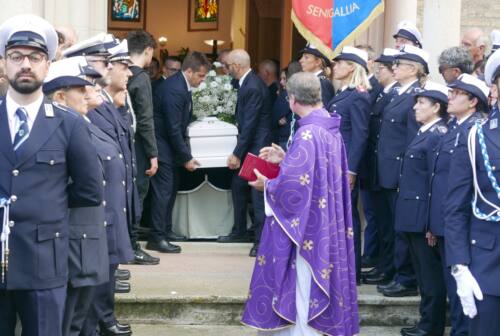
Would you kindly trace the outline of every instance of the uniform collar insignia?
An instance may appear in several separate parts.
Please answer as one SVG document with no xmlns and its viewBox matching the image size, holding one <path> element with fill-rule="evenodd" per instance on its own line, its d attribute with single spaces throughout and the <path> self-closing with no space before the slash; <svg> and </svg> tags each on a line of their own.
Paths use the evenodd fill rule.
<svg viewBox="0 0 500 336">
<path fill-rule="evenodd" d="M 52 104 L 48 103 L 45 103 L 44 106 L 45 112 L 45 116 L 49 118 L 53 118 L 55 116 Z"/>
</svg>

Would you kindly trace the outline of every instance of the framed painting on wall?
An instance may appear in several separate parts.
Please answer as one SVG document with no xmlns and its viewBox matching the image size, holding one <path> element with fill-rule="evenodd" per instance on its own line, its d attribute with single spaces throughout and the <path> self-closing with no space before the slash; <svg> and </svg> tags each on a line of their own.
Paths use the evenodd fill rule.
<svg viewBox="0 0 500 336">
<path fill-rule="evenodd" d="M 219 6 L 219 0 L 188 0 L 188 31 L 209 31 L 218 30 L 219 14 L 220 13 Z"/>
<path fill-rule="evenodd" d="M 146 0 L 108 0 L 108 30 L 130 30 L 143 29 L 145 28 L 146 14 Z"/>
</svg>

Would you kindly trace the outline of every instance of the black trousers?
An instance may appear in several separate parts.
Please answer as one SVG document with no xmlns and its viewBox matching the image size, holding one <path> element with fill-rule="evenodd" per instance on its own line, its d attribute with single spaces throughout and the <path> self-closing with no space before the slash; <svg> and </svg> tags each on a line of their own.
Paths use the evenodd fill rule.
<svg viewBox="0 0 500 336">
<path fill-rule="evenodd" d="M 93 300 L 96 287 L 95 286 L 75 287 L 68 283 L 66 300 L 63 321 L 63 336 L 79 336 L 91 306 Z"/>
<path fill-rule="evenodd" d="M 242 236 L 247 234 L 247 208 L 249 197 L 251 197 L 254 214 L 255 238 L 255 243 L 259 243 L 265 217 L 264 204 L 264 197 L 263 193 L 256 190 L 248 185 L 248 181 L 241 179 L 235 171 L 232 181 L 231 187 L 234 211 L 234 224 L 232 230 L 232 234 L 240 235 Z"/>
<path fill-rule="evenodd" d="M 355 185 L 351 193 L 352 220 L 354 239 L 355 256 L 356 270 L 356 277 L 358 281 L 360 279 L 361 269 L 361 226 L 359 213 L 357 205 L 358 205 L 359 191 L 360 191 L 359 186 L 359 179 L 356 179 Z"/>
<path fill-rule="evenodd" d="M 146 197 L 148 193 L 150 184 L 150 177 L 144 173 L 145 171 L 150 168 L 150 159 L 147 157 L 142 144 L 142 140 L 140 138 L 136 138 L 135 145 L 135 149 L 137 169 L 136 184 L 142 206 Z"/>
<path fill-rule="evenodd" d="M 451 273 L 451 268 L 446 266 L 445 243 L 445 237 L 438 237 L 438 245 L 443 273 L 448 298 L 449 302 L 451 326 L 450 336 L 468 336 L 469 324 L 470 319 L 464 315 L 461 303 L 457 293 L 457 285 L 455 280 Z"/>
<path fill-rule="evenodd" d="M 418 327 L 432 335 L 443 335 L 446 321 L 446 292 L 445 281 L 443 275 L 439 250 L 437 246 L 432 247 L 427 244 L 427 240 L 424 233 L 413 233 L 405 232 L 404 237 L 408 244 L 413 265 L 421 297 L 420 310 L 421 317 L 418 323 Z"/>
<path fill-rule="evenodd" d="M 115 303 L 115 272 L 118 267 L 118 264 L 110 264 L 109 271 L 109 282 L 103 284 L 95 287 L 94 295 L 92 299 L 92 303 L 86 319 L 80 336 L 94 336 L 98 325 L 106 327 L 110 327 L 117 323 L 114 313 Z"/>
<path fill-rule="evenodd" d="M 381 272 L 385 273 L 392 277 L 395 273 L 394 254 L 394 245 L 395 238 L 394 223 L 394 211 L 396 198 L 397 194 L 391 190 L 385 189 L 377 191 L 370 191 L 374 194 L 373 198 L 373 205 L 375 212 L 375 220 L 377 227 L 377 239 L 379 243 L 379 256 L 378 263 L 376 268 Z"/>
<path fill-rule="evenodd" d="M 407 241 L 403 233 L 395 230 L 395 210 L 397 195 L 397 190 L 393 189 L 384 189 L 382 188 L 380 192 L 380 198 L 377 202 L 376 207 L 380 218 L 381 228 L 379 236 L 384 246 L 381 255 L 381 267 L 387 274 L 391 274 L 395 273 L 395 281 L 407 287 L 412 287 L 416 285 L 415 271 L 414 271 Z M 392 246 L 392 252 L 388 251 Z M 392 267 L 388 264 L 392 262 Z"/>
<path fill-rule="evenodd" d="M 178 167 L 174 165 L 170 165 L 163 162 L 160 162 L 158 171 L 151 180 L 151 190 L 150 194 L 151 200 L 151 229 L 149 237 L 149 240 L 154 241 L 158 241 L 166 238 L 166 234 L 172 230 L 172 213 L 177 193 L 179 182 L 179 178 Z"/>
<path fill-rule="evenodd" d="M 63 315 L 66 293 L 66 286 L 43 290 L 0 290 L 0 336 L 14 336 L 17 322 L 18 315 L 22 324 L 22 336 L 62 336 L 62 327 Z"/>
</svg>

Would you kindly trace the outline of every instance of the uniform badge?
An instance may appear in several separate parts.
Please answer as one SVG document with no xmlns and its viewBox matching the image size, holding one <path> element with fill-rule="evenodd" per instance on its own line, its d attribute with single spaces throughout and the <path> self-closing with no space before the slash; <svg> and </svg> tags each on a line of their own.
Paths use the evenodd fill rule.
<svg viewBox="0 0 500 336">
<path fill-rule="evenodd" d="M 454 142 L 454 147 L 457 147 L 459 141 L 460 133 L 457 133 L 456 135 L 455 144 Z"/>
<path fill-rule="evenodd" d="M 46 117 L 50 117 L 50 118 L 54 117 L 54 112 L 52 104 L 44 104 L 45 106 L 45 115 Z"/>
<path fill-rule="evenodd" d="M 496 118 L 492 119 L 491 118 L 489 125 L 490 123 L 489 127 L 490 125 L 490 130 L 492 129 L 496 129 L 498 126 L 498 119 Z"/>
</svg>

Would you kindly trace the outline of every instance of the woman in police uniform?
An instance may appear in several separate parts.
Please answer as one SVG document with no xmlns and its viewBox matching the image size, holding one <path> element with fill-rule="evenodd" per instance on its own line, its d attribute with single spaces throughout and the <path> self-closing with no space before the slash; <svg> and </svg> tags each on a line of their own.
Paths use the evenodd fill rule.
<svg viewBox="0 0 500 336">
<path fill-rule="evenodd" d="M 429 54 L 421 49 L 405 44 L 401 49 L 401 53 L 395 56 L 395 62 L 393 66 L 394 76 L 400 86 L 398 92 L 384 110 L 382 120 L 377 151 L 378 178 L 381 189 L 380 195 L 384 202 L 390 208 L 381 210 L 388 213 L 387 218 L 393 220 L 395 200 L 397 195 L 397 190 L 402 159 L 409 143 L 415 136 L 419 128 L 413 108 L 414 104 L 414 93 L 419 90 L 428 73 L 428 63 Z M 394 236 L 394 245 L 393 254 L 384 257 L 393 259 L 396 274 L 393 281 L 387 285 L 381 285 L 377 288 L 387 297 L 417 295 L 415 274 L 412 268 L 408 247 L 403 236 L 398 231 L 389 233 Z"/>
<path fill-rule="evenodd" d="M 403 336 L 424 335 L 443 335 L 445 324 L 446 302 L 446 293 L 438 249 L 434 238 L 430 236 L 426 237 L 430 163 L 434 154 L 433 150 L 440 139 L 447 131 L 446 123 L 448 94 L 448 88 L 442 85 L 428 82 L 422 91 L 415 94 L 416 100 L 414 107 L 416 121 L 422 125 L 419 130 L 416 137 L 411 141 L 404 155 L 399 182 L 399 189 L 395 211 L 395 229 L 403 234 L 408 243 L 413 266 L 421 296 L 420 309 L 421 318 L 415 327 L 404 328 L 400 331 Z"/>
<path fill-rule="evenodd" d="M 463 313 L 461 304 L 456 293 L 456 283 L 450 272 L 450 268 L 446 266 L 444 231 L 444 214 L 443 206 L 448 188 L 448 182 L 450 167 L 450 161 L 461 139 L 465 140 L 470 129 L 474 125 L 477 120 L 482 118 L 480 111 L 479 98 L 473 94 L 471 89 L 464 86 L 468 90 L 463 90 L 455 88 L 449 95 L 448 113 L 451 117 L 448 126 L 448 131 L 441 139 L 435 148 L 430 171 L 429 214 L 428 230 L 437 240 L 437 246 L 439 250 L 445 283 L 448 295 L 450 308 L 451 329 L 451 335 L 467 335 L 468 331 L 468 320 Z"/>
<path fill-rule="evenodd" d="M 477 120 L 467 137 L 461 137 L 451 160 L 448 184 L 449 188 L 444 206 L 445 210 L 445 239 L 446 261 L 457 284 L 457 293 L 460 299 L 464 314 L 469 317 L 469 336 L 500 335 L 500 287 L 499 283 L 500 275 L 500 215 L 500 189 L 498 184 L 500 161 L 500 131 L 497 115 L 481 122 Z M 489 89 L 483 82 L 473 76 L 462 74 L 452 86 L 457 99 L 471 99 L 470 105 L 479 104 L 483 108 L 487 108 Z M 498 89 L 500 73 L 500 52 L 495 52 L 488 61 L 485 72 L 485 78 L 488 83 L 494 83 Z"/>
<path fill-rule="evenodd" d="M 371 88 L 367 75 L 367 70 L 368 54 L 363 50 L 351 47 L 344 47 L 342 51 L 334 60 L 334 79 L 338 80 L 341 84 L 341 88 L 335 96 L 328 102 L 327 109 L 331 114 L 337 114 L 341 116 L 340 132 L 344 141 L 348 159 L 349 180 L 351 191 L 351 204 L 357 204 L 359 192 L 359 183 L 356 178 L 360 172 L 362 159 L 363 159 L 368 137 L 368 129 L 370 110 L 370 96 L 368 92 Z M 357 279 L 360 280 L 361 260 L 361 232 L 359 216 L 356 205 L 352 207 L 357 275 Z"/>
</svg>

